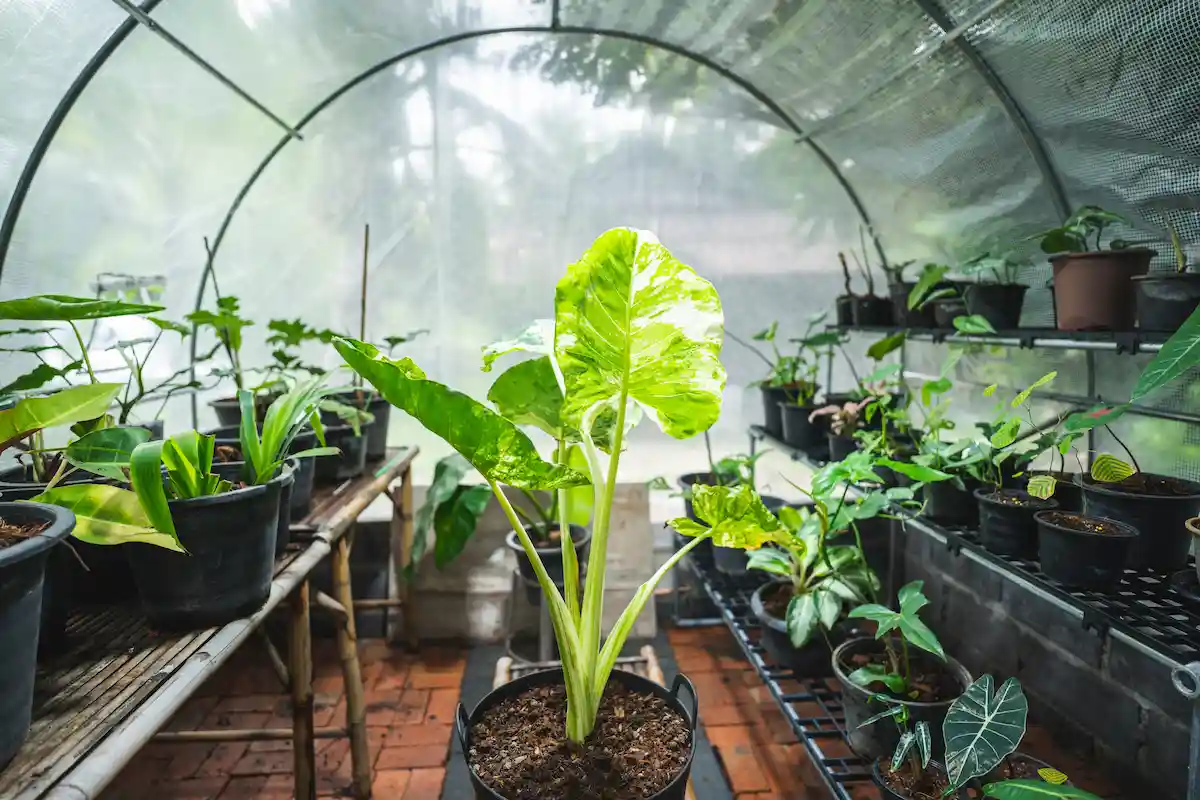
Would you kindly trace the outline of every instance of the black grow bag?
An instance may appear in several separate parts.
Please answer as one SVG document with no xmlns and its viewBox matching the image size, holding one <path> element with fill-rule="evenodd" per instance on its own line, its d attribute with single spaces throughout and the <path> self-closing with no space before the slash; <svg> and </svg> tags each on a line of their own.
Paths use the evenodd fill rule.
<svg viewBox="0 0 1200 800">
<path fill-rule="evenodd" d="M 369 426 L 364 425 L 363 430 L 366 441 L 366 460 L 377 461 L 386 457 L 388 430 L 390 419 L 391 404 L 375 391 L 362 390 L 367 395 L 366 410 L 375 418 Z M 361 408 L 357 392 L 350 392 L 336 395 L 330 399 L 347 405 Z M 321 416 L 322 423 L 327 426 L 337 427 L 345 424 L 334 412 L 322 411 Z"/>
<path fill-rule="evenodd" d="M 1186 567 L 1191 538 L 1186 526 L 1187 520 L 1200 514 L 1200 483 L 1174 478 L 1189 490 L 1188 494 L 1169 496 L 1141 494 L 1122 489 L 1119 485 L 1096 483 L 1086 476 L 1082 478 L 1083 512 L 1086 516 L 1112 519 L 1129 525 L 1138 532 L 1129 554 L 1128 567 L 1134 569 L 1149 569 L 1162 572 L 1180 570 Z M 1168 477 L 1145 473 L 1146 478 L 1163 478 Z"/>
<path fill-rule="evenodd" d="M 356 434 L 351 426 L 347 425 L 325 427 L 324 433 L 327 446 L 336 447 L 340 450 L 340 455 L 324 456 L 315 459 L 315 483 L 320 484 L 339 483 L 362 475 L 366 465 L 367 443 L 375 423 L 368 423 L 360 426 L 361 434 Z"/>
<path fill-rule="evenodd" d="M 688 757 L 681 771 L 668 786 L 656 794 L 649 796 L 646 800 L 684 800 L 689 776 L 696 750 L 697 700 L 694 686 L 686 676 L 679 674 L 669 689 L 649 679 L 630 672 L 614 669 L 608 678 L 635 692 L 654 695 L 664 700 L 667 706 L 689 722 L 691 741 Z M 486 786 L 470 765 L 471 731 L 486 711 L 503 701 L 519 695 L 532 688 L 547 685 L 563 684 L 563 671 L 559 668 L 535 672 L 515 679 L 486 694 L 469 715 L 464 705 L 460 701 L 456 714 L 456 731 L 469 772 L 476 800 L 505 800 L 504 796 Z M 690 706 L 685 707 L 679 696 L 681 688 L 686 688 L 691 699 Z"/>
<path fill-rule="evenodd" d="M 817 408 L 813 405 L 800 406 L 789 403 L 781 403 L 779 407 L 783 422 L 782 441 L 787 445 L 809 454 L 817 453 L 817 458 L 824 458 L 829 450 L 825 437 L 827 429 L 821 422 L 820 418 L 816 421 L 810 421 L 809 417 Z"/>
<path fill-rule="evenodd" d="M 44 573 L 50 551 L 71 533 L 75 524 L 75 517 L 70 511 L 46 504 L 24 503 L 0 503 L 0 517 L 10 523 L 20 524 L 42 522 L 49 523 L 49 527 L 37 535 L 0 550 L 0 651 L 4 654 L 0 660 L 0 768 L 8 763 L 19 749 L 26 736 L 31 722 L 38 647 Z"/>
<path fill-rule="evenodd" d="M 1039 511 L 1056 509 L 1058 505 L 1054 499 L 1041 500 L 1030 496 L 1025 491 L 1010 489 L 997 490 L 993 487 L 983 487 L 975 490 L 974 495 L 978 502 L 981 543 L 989 552 L 1031 560 L 1037 557 L 1038 547 L 1038 525 L 1033 516 Z M 1002 502 L 999 496 L 1008 496 L 1022 500 L 1021 506 Z"/>
<path fill-rule="evenodd" d="M 294 481 L 289 499 L 289 514 L 291 522 L 303 519 L 310 511 L 317 459 L 330 457 L 324 457 L 298 459 L 299 464 L 294 477 Z M 223 446 L 236 448 L 240 451 L 240 435 L 238 426 L 228 426 L 210 430 L 206 433 L 215 437 L 215 445 L 219 447 Z M 288 453 L 296 453 L 315 448 L 319 445 L 314 431 L 305 429 L 294 438 Z"/>
<path fill-rule="evenodd" d="M 282 475 L 268 483 L 207 497 L 169 501 L 169 506 L 177 534 L 188 555 L 139 542 L 123 546 L 132 568 L 143 611 L 152 626 L 160 630 L 189 630 L 221 625 L 256 612 L 268 599 L 273 572 L 280 497 L 286 477 Z"/>
<path fill-rule="evenodd" d="M 825 637 L 817 631 L 801 649 L 794 646 L 787 631 L 786 621 L 774 616 L 766 610 L 761 596 L 766 590 L 782 585 L 783 581 L 772 581 L 759 587 L 751 597 L 751 609 L 760 624 L 761 636 L 759 642 L 766 652 L 768 665 L 791 669 L 798 678 L 823 678 L 832 675 L 831 653 Z M 835 648 L 846 638 L 844 628 L 839 625 L 826 633 Z"/>
</svg>

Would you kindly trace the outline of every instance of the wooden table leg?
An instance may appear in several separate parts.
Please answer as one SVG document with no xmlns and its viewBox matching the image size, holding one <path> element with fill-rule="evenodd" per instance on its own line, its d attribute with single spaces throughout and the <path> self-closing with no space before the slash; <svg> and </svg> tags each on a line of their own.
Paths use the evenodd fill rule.
<svg viewBox="0 0 1200 800">
<path fill-rule="evenodd" d="M 399 586 L 397 596 L 401 599 L 400 614 L 400 628 L 406 648 L 410 651 L 416 651 L 418 647 L 415 624 L 416 615 L 414 594 L 411 582 L 405 579 L 407 568 L 411 561 L 415 534 L 414 523 L 412 470 L 410 465 L 401 475 L 401 484 L 397 492 L 393 489 L 392 496 L 393 502 L 392 539 L 394 570 Z"/>
<path fill-rule="evenodd" d="M 309 584 L 304 580 L 294 591 L 289 599 L 291 626 L 289 642 L 289 667 L 293 712 L 293 740 L 295 795 L 296 800 L 316 800 L 315 770 L 314 704 L 312 682 L 313 669 L 309 609 Z"/>
<path fill-rule="evenodd" d="M 338 625 L 337 641 L 346 697 L 346 723 L 351 746 L 354 797 L 360 800 L 369 800 L 371 792 L 371 768 L 365 719 L 365 703 L 361 667 L 358 653 L 350 570 L 350 543 L 347 536 L 343 536 L 335 544 L 332 556 L 333 587 L 335 598 L 348 612 Z"/>
</svg>

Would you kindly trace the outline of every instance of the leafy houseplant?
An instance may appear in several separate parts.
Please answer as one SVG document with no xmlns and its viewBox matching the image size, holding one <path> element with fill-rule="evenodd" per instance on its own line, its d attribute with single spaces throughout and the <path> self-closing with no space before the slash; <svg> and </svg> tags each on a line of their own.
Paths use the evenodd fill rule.
<svg viewBox="0 0 1200 800">
<path fill-rule="evenodd" d="M 530 440 L 514 423 L 472 399 L 429 379 L 410 359 L 391 360 L 367 343 L 342 338 L 333 343 L 348 365 L 397 406 L 448 441 L 484 477 L 513 528 L 543 590 L 562 659 L 562 670 L 540 672 L 505 685 L 482 700 L 460 732 L 476 784 L 503 793 L 521 782 L 520 776 L 484 756 L 490 721 L 517 712 L 514 699 L 534 686 L 549 686 L 557 704 L 566 699 L 566 737 L 552 747 L 557 754 L 590 739 L 600 717 L 609 713 L 605 692 L 653 693 L 665 700 L 664 720 L 676 714 L 694 728 L 676 697 L 646 679 L 612 669 L 635 620 L 663 576 L 691 549 L 707 539 L 726 546 L 759 547 L 778 533 L 777 523 L 750 488 L 698 487 L 694 499 L 698 516 L 712 527 L 686 519 L 672 520 L 672 527 L 694 538 L 643 583 L 601 646 L 601 619 L 610 523 L 620 457 L 634 408 L 640 408 L 671 436 L 684 439 L 707 429 L 718 417 L 725 374 L 719 360 L 723 325 L 720 301 L 712 285 L 677 260 L 648 233 L 618 228 L 602 235 L 560 281 L 556 291 L 551 367 L 562 379 L 561 421 L 580 438 L 588 466 L 586 475 L 568 466 L 559 452 L 552 463 L 541 460 Z M 595 497 L 592 545 L 582 599 L 572 549 L 563 542 L 564 592 L 556 588 L 501 485 L 534 490 L 562 490 L 591 483 Z M 695 736 L 681 736 L 670 763 L 680 764 L 676 784 L 685 781 Z M 583 794 L 584 787 L 545 787 L 539 796 L 554 797 Z M 617 754 L 606 754 L 607 763 L 621 762 Z M 611 454 L 605 465 L 601 442 Z"/>
<path fill-rule="evenodd" d="M 201 309 L 187 315 L 184 319 L 193 324 L 197 336 L 203 330 L 210 330 L 217 342 L 217 348 L 224 351 L 229 362 L 229 368 L 214 370 L 214 375 L 233 378 L 236 391 L 245 388 L 254 389 L 258 413 L 264 413 L 272 398 L 268 391 L 259 391 L 270 387 L 249 387 L 248 371 L 242 365 L 243 330 L 255 324 L 241 315 L 239 298 L 232 296 L 217 297 L 215 310 Z M 239 424 L 240 408 L 236 395 L 209 401 L 218 418 L 218 424 L 222 426 L 233 426 Z"/>
<path fill-rule="evenodd" d="M 861 225 L 859 229 L 860 241 L 859 250 L 850 252 L 857 268 L 865 283 L 866 294 L 853 296 L 852 305 L 852 323 L 858 326 L 886 326 L 892 322 L 892 302 L 889 298 L 876 296 L 875 283 L 866 241 L 866 231 Z M 838 254 L 845 270 L 845 260 L 841 253 Z"/>
<path fill-rule="evenodd" d="M 864 420 L 866 407 L 877 400 L 875 396 L 868 396 L 858 401 L 848 401 L 841 405 L 827 405 L 813 411 L 809 416 L 809 421 L 812 422 L 821 417 L 828 417 L 830 428 L 828 436 L 829 444 L 829 457 L 831 461 L 840 461 L 857 448 L 855 433 L 860 430 Z"/>
<path fill-rule="evenodd" d="M 835 298 L 836 324 L 840 326 L 849 326 L 855 324 L 853 315 L 855 298 L 853 292 L 849 267 L 844 253 L 839 252 L 838 256 L 843 278 L 843 293 Z"/>
<path fill-rule="evenodd" d="M 893 751 L 899 737 L 896 732 L 876 727 L 862 728 L 874 715 L 872 704 L 883 694 L 890 704 L 905 706 L 911 719 L 925 722 L 932 728 L 935 747 L 943 720 L 951 704 L 971 683 L 970 675 L 960 664 L 947 657 L 938 638 L 920 618 L 919 611 L 929 603 L 922 591 L 923 581 L 913 581 L 899 589 L 897 611 L 874 602 L 858 606 L 849 613 L 849 618 L 868 620 L 877 624 L 875 637 L 848 640 L 834 651 L 832 661 L 835 676 L 843 687 L 843 700 L 850 743 L 857 752 L 877 758 Z"/>
<path fill-rule="evenodd" d="M 1046 231 L 1033 238 L 1040 238 L 1042 251 L 1051 256 L 1057 325 L 1060 330 L 1133 330 L 1135 317 L 1135 305 L 1132 278 L 1146 273 L 1155 252 L 1118 239 L 1111 240 L 1108 251 L 1102 248 L 1105 230 L 1114 224 L 1127 222 L 1121 217 L 1096 206 L 1083 206 L 1062 225 Z"/>
<path fill-rule="evenodd" d="M 1136 301 L 1138 328 L 1145 331 L 1173 332 L 1179 329 L 1191 314 L 1200 304 L 1200 274 L 1189 271 L 1188 259 L 1178 232 L 1174 225 L 1168 220 L 1168 228 L 1174 256 L 1174 270 L 1137 276 L 1133 278 L 1136 288 Z"/>
<path fill-rule="evenodd" d="M 1022 306 L 1027 287 L 1017 281 L 1023 263 L 1007 255 L 994 255 L 986 252 L 967 261 L 959 270 L 965 275 L 975 277 L 975 282 L 966 286 L 963 294 L 968 314 L 982 316 L 995 330 L 1010 330 L 1019 328 Z"/>
<path fill-rule="evenodd" d="M 922 266 L 915 281 L 897 281 L 891 285 L 892 302 L 898 316 L 897 323 L 906 328 L 934 328 L 936 324 L 931 303 L 955 292 L 952 284 L 945 280 L 950 267 L 934 263 L 927 263 Z"/>
</svg>

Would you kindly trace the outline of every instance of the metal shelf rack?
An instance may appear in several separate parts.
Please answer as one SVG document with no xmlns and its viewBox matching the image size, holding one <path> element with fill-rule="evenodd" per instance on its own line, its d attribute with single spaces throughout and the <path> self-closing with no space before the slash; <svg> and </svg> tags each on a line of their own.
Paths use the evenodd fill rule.
<svg viewBox="0 0 1200 800">
<path fill-rule="evenodd" d="M 963 342 L 1011 347 L 1101 351 L 1130 354 L 1157 353 L 1170 334 L 1159 332 L 1062 331 L 1055 328 L 1027 328 L 999 331 L 995 334 L 979 335 L 961 333 L 951 329 L 918 329 L 895 326 L 850 326 L 828 326 L 828 330 L 834 330 L 844 333 L 860 333 L 886 336 L 905 331 L 907 340 L 940 343 L 949 340 Z"/>
</svg>

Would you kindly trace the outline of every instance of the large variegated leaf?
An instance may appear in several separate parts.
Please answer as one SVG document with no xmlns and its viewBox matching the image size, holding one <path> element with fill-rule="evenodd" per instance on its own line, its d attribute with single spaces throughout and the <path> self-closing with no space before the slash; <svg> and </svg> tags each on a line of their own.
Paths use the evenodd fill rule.
<svg viewBox="0 0 1200 800">
<path fill-rule="evenodd" d="M 669 435 L 684 439 L 707 429 L 718 419 L 726 373 L 719 359 L 723 334 L 723 316 L 719 298 L 713 285 L 678 260 L 648 232 L 620 228 L 602 234 L 558 283 L 556 298 L 555 354 L 565 382 L 564 420 L 582 431 L 584 415 L 596 406 L 618 409 L 623 396 L 636 403 Z"/>
<path fill-rule="evenodd" d="M 40 295 L 0 302 L 0 320 L 53 321 L 66 321 L 148 314 L 163 310 L 164 306 L 127 303 L 120 301 L 59 295 Z"/>
<path fill-rule="evenodd" d="M 126 471 L 135 448 L 150 439 L 150 431 L 140 427 L 114 427 L 95 430 L 68 444 L 64 454 L 69 463 L 88 472 L 119 481 L 128 480 Z"/>
<path fill-rule="evenodd" d="M 561 416 L 563 397 L 549 355 L 538 358 L 518 363 L 509 368 L 498 377 L 488 392 L 488 399 L 502 416 L 518 425 L 533 425 L 556 439 L 564 438 Z"/>
<path fill-rule="evenodd" d="M 554 320 L 543 319 L 536 320 L 520 333 L 509 339 L 499 341 L 484 347 L 482 371 L 490 372 L 496 359 L 504 355 L 515 352 L 525 352 L 541 355 L 550 355 L 553 351 L 554 329 Z"/>
<path fill-rule="evenodd" d="M 589 479 L 572 469 L 543 461 L 530 439 L 510 421 L 468 396 L 427 378 L 422 370 L 410 359 L 391 360 L 369 344 L 351 339 L 336 338 L 333 344 L 350 367 L 373 385 L 388 402 L 409 414 L 446 441 L 488 479 L 519 488 L 546 490 L 586 484 Z"/>
<path fill-rule="evenodd" d="M 1007 679 L 994 695 L 992 675 L 984 675 L 973 683 L 950 707 L 943 724 L 943 732 L 946 745 L 946 769 L 952 787 L 960 787 L 972 778 L 985 775 L 1001 763 L 1004 758 L 1016 750 L 1025 732 L 1028 704 L 1018 681 L 1014 678 Z"/>
<path fill-rule="evenodd" d="M 154 545 L 178 552 L 187 553 L 172 531 L 164 533 L 156 530 L 133 492 L 112 486 L 97 484 L 73 484 L 49 489 L 31 500 L 54 505 L 73 511 L 76 518 L 76 524 L 72 534 L 76 539 L 93 544 L 112 545 L 138 542 Z"/>
<path fill-rule="evenodd" d="M 67 388 L 45 397 L 31 397 L 23 399 L 11 408 L 0 412 L 0 450 L 39 430 L 97 418 L 104 414 L 123 385 L 114 383 L 103 383 Z"/>
<path fill-rule="evenodd" d="M 769 542 L 786 540 L 788 535 L 780 523 L 765 506 L 755 491 L 750 486 L 710 486 L 698 485 L 693 488 L 692 501 L 695 514 L 707 527 L 684 517 L 668 521 L 668 525 L 685 536 L 693 536 L 711 531 L 712 541 L 717 546 L 748 550 L 754 550 Z"/>
</svg>

